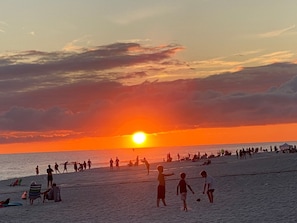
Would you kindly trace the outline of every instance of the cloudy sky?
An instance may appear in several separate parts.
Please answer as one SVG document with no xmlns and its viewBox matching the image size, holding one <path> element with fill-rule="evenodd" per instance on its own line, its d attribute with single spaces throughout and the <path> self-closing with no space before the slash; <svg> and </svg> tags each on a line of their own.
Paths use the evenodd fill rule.
<svg viewBox="0 0 297 223">
<path fill-rule="evenodd" d="M 227 143 L 293 140 L 297 121 L 297 16 L 296 12 L 297 4 L 296 0 L 251 0 L 247 1 L 229 0 L 184 0 L 144 1 L 94 0 L 82 1 L 74 0 L 46 1 L 28 0 L 24 1 L 12 0 L 1 0 L 0 8 L 0 152 L 5 153 L 21 144 L 22 151 L 29 151 L 35 144 L 39 148 L 50 144 L 52 150 L 62 150 L 65 142 L 80 142 L 71 145 L 71 149 L 82 149 L 82 143 L 89 149 L 132 146 L 122 142 L 124 138 L 140 130 L 144 131 L 149 135 L 147 146 L 154 146 Z M 246 134 L 246 138 L 238 134 L 241 128 L 257 134 L 253 135 Z"/>
</svg>

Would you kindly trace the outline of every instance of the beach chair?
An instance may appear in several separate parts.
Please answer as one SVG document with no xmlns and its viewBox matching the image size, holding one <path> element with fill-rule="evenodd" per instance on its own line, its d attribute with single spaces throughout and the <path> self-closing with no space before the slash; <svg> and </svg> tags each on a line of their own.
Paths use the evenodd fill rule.
<svg viewBox="0 0 297 223">
<path fill-rule="evenodd" d="M 31 184 L 29 192 L 29 196 L 30 204 L 32 205 L 34 200 L 38 198 L 42 199 L 41 198 L 41 186 L 43 185 L 39 184 Z"/>
</svg>

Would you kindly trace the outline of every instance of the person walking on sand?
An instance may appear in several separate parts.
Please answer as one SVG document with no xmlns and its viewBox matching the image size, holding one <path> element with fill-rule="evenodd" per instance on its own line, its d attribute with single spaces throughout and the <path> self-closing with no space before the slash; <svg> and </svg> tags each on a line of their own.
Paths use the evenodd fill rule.
<svg viewBox="0 0 297 223">
<path fill-rule="evenodd" d="M 208 175 L 206 171 L 203 171 L 199 174 L 204 178 L 205 178 L 203 193 L 203 194 L 207 193 L 209 200 L 210 203 L 213 203 L 213 193 L 215 189 L 214 188 L 214 178 L 212 176 Z"/>
<path fill-rule="evenodd" d="M 174 175 L 174 173 L 166 174 L 163 173 L 164 168 L 162 168 L 164 167 L 160 165 L 157 167 L 158 173 L 158 178 L 159 184 L 157 190 L 157 207 L 159 207 L 160 200 L 162 200 L 162 204 L 163 202 L 164 206 L 166 206 L 165 197 L 165 178 L 166 176 L 170 176 Z"/>
<path fill-rule="evenodd" d="M 67 169 L 68 162 L 67 160 L 64 164 L 64 167 L 63 174 L 65 171 L 68 172 Z"/>
<path fill-rule="evenodd" d="M 59 164 L 58 166 L 57 162 L 55 162 L 55 167 L 54 165 L 55 173 L 60 173 L 59 168 Z"/>
<path fill-rule="evenodd" d="M 47 174 L 48 174 L 47 179 L 48 181 L 47 185 L 49 189 L 49 185 L 50 186 L 52 187 L 53 177 L 52 172 L 53 174 L 53 170 L 50 165 L 48 165 Z"/>
<path fill-rule="evenodd" d="M 185 180 L 186 175 L 185 173 L 181 173 L 180 176 L 181 178 L 177 186 L 177 194 L 178 196 L 180 190 L 181 199 L 183 202 L 184 209 L 182 210 L 187 211 L 187 206 L 186 202 L 187 194 L 187 186 L 194 195 L 194 192 L 191 187 Z"/>
</svg>

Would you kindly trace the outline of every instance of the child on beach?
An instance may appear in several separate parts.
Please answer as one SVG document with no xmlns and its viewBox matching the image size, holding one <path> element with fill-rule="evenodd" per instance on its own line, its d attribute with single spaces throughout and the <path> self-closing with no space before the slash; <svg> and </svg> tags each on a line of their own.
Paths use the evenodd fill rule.
<svg viewBox="0 0 297 223">
<path fill-rule="evenodd" d="M 178 196 L 180 190 L 181 199 L 183 202 L 184 207 L 184 211 L 187 211 L 186 196 L 187 198 L 187 186 L 194 195 L 194 192 L 191 187 L 185 180 L 186 175 L 185 173 L 181 173 L 180 176 L 181 178 L 177 186 L 177 194 Z"/>
<path fill-rule="evenodd" d="M 208 175 L 206 171 L 203 171 L 200 173 L 203 178 L 205 178 L 204 189 L 203 188 L 203 193 L 204 195 L 206 191 L 209 199 L 210 204 L 211 203 L 213 203 L 213 199 L 214 185 L 214 178 Z"/>
<path fill-rule="evenodd" d="M 157 207 L 159 207 L 159 203 L 161 199 L 164 205 L 165 206 L 166 206 L 165 197 L 165 176 L 170 176 L 174 175 L 174 173 L 166 174 L 163 173 L 164 168 L 162 167 L 164 166 L 158 166 L 157 169 L 159 173 L 158 175 L 158 179 L 159 183 L 157 193 Z"/>
</svg>

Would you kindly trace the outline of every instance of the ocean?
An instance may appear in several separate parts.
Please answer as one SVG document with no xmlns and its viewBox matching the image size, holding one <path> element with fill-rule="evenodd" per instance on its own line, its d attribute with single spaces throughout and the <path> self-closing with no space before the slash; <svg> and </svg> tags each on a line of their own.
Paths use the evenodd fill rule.
<svg viewBox="0 0 297 223">
<path fill-rule="evenodd" d="M 63 163 L 67 161 L 71 164 L 68 165 L 68 172 L 74 172 L 72 162 L 82 163 L 90 159 L 92 163 L 92 168 L 100 168 L 109 166 L 109 161 L 112 157 L 113 161 L 118 157 L 120 161 L 120 166 L 127 166 L 130 160 L 134 163 L 138 155 L 140 161 L 144 157 L 151 163 L 160 163 L 166 160 L 167 154 L 170 153 L 173 161 L 177 160 L 177 154 L 180 154 L 180 158 L 187 157 L 190 153 L 191 157 L 199 152 L 202 156 L 204 153 L 216 155 L 222 150 L 227 150 L 235 155 L 236 151 L 245 148 L 253 148 L 266 149 L 270 151 L 270 148 L 276 146 L 278 147 L 285 142 L 268 142 L 264 143 L 236 144 L 212 145 L 182 146 L 176 147 L 145 148 L 125 149 L 93 150 L 78 151 L 56 152 L 34 153 L 6 154 L 0 154 L 0 180 L 3 180 L 19 178 L 36 174 L 35 169 L 38 164 L 39 168 L 39 174 L 46 174 L 47 165 L 51 165 L 53 169 L 56 161 L 59 165 L 60 172 L 63 172 Z M 286 142 L 292 145 L 296 145 L 297 142 Z"/>
</svg>

